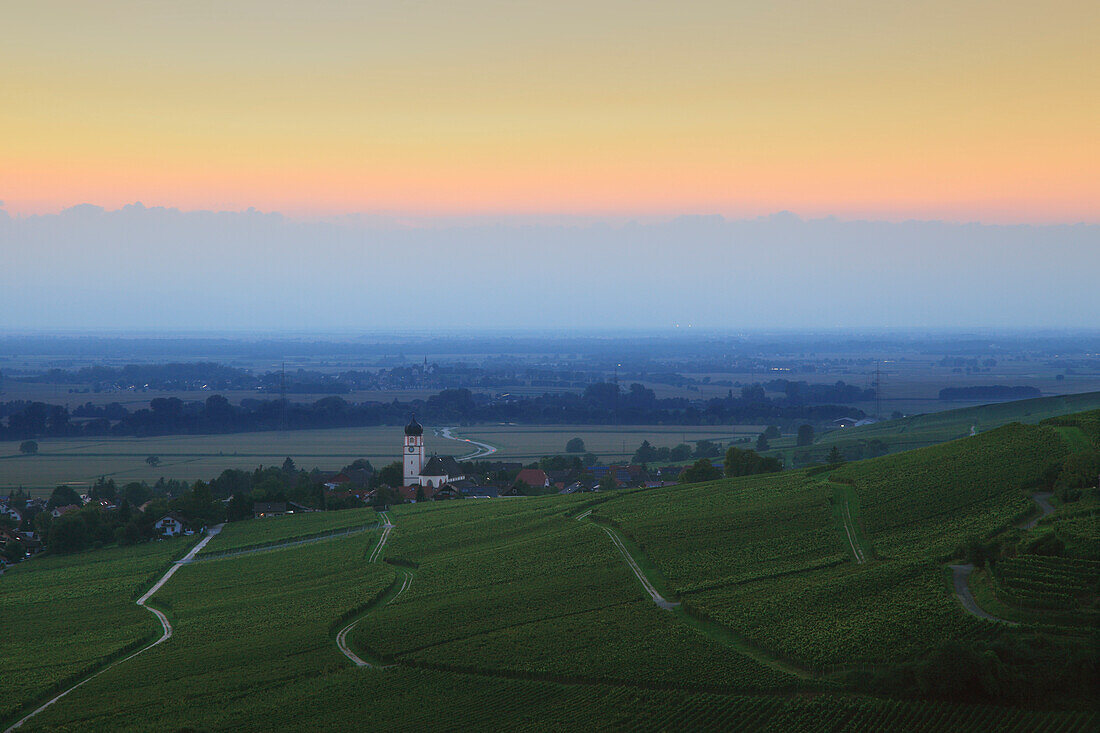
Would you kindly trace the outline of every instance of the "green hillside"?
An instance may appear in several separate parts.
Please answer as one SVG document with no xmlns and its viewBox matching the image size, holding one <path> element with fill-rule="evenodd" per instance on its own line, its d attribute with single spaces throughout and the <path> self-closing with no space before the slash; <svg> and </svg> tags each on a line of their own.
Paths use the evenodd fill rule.
<svg viewBox="0 0 1100 733">
<path fill-rule="evenodd" d="M 1091 416 L 1042 425 L 1012 424 L 944 444 L 842 466 L 832 471 L 806 470 L 666 488 L 525 499 L 471 500 L 396 506 L 372 525 L 367 514 L 294 517 L 229 526 L 194 563 L 182 565 L 150 601 L 175 625 L 171 639 L 93 678 L 30 720 L 20 730 L 493 729 L 991 730 L 1088 731 L 1100 723 L 1094 708 L 1096 568 L 1096 489 L 1078 489 L 1038 522 L 1032 492 L 1063 480 L 1062 464 L 1080 451 L 1078 431 L 1089 443 Z M 66 670 L 6 687 L 10 723 L 68 673 L 127 644 L 139 645 L 155 630 L 154 619 L 117 588 L 166 565 L 168 544 L 47 561 L 34 561 L 0 578 L 0 602 L 9 602 L 31 578 L 40 590 L 68 566 L 94 568 L 97 557 L 120 568 L 90 611 L 86 598 L 61 593 L 52 625 L 30 626 L 11 653 L 33 658 L 50 635 L 76 641 L 95 618 L 118 619 L 111 642 L 93 645 Z M 963 609 L 947 563 L 977 562 L 968 585 L 982 610 L 1018 625 L 988 620 Z M 216 550 L 242 547 L 256 551 L 218 558 Z M 322 539 L 316 533 L 333 528 L 358 530 Z M 136 565 L 131 554 L 145 551 L 149 565 Z"/>
<path fill-rule="evenodd" d="M 865 457 L 876 452 L 898 452 L 940 443 L 987 431 L 1014 422 L 1037 424 L 1046 419 L 1084 411 L 1100 409 L 1100 391 L 998 403 L 910 416 L 863 426 L 833 430 L 823 435 L 810 447 L 787 451 L 791 460 L 800 465 L 824 461 L 830 449 L 835 445 L 851 458 Z"/>
</svg>

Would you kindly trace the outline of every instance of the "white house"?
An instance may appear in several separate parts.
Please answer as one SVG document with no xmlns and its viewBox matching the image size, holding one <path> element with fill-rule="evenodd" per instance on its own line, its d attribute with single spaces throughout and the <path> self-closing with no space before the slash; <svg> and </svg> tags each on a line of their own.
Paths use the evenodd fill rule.
<svg viewBox="0 0 1100 733">
<path fill-rule="evenodd" d="M 23 516 L 21 512 L 14 507 L 6 505 L 0 505 L 0 515 L 5 515 L 18 524 L 22 522 Z"/>
<path fill-rule="evenodd" d="M 172 512 L 159 519 L 154 525 L 154 529 L 163 536 L 170 537 L 180 535 L 183 531 L 183 520 L 181 516 Z"/>
</svg>

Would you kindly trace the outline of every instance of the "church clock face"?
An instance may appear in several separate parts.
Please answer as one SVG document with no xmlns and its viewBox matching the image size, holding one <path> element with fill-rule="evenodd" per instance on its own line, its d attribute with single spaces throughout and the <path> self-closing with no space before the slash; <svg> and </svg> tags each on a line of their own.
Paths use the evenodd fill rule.
<svg viewBox="0 0 1100 733">
<path fill-rule="evenodd" d="M 407 447 L 407 451 L 410 453 L 415 453 L 416 451 L 416 447 L 412 445 L 411 445 Z"/>
</svg>

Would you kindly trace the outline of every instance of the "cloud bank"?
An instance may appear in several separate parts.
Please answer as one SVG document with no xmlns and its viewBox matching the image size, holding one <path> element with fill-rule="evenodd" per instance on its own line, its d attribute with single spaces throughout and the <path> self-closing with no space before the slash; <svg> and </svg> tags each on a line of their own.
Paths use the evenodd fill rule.
<svg viewBox="0 0 1100 733">
<path fill-rule="evenodd" d="M 382 218 L 302 221 L 262 212 L 189 212 L 134 204 L 114 211 L 83 204 L 52 215 L 13 217 L 0 210 L 0 329 L 318 330 L 392 331 L 491 328 L 699 328 L 1055 327 L 1090 328 L 1100 324 L 1100 225 L 997 225 L 802 219 L 788 213 L 747 220 L 685 216 L 664 222 L 525 222 L 521 220 L 410 223 Z"/>
</svg>

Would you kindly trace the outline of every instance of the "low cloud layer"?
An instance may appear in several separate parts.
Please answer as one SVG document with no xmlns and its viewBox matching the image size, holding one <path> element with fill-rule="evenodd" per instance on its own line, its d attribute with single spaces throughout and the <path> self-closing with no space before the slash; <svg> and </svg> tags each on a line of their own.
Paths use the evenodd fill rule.
<svg viewBox="0 0 1100 733">
<path fill-rule="evenodd" d="M 699 328 L 970 327 L 1097 327 L 1100 310 L 1100 225 L 1002 226 L 932 222 L 847 222 L 830 219 L 804 220 L 787 213 L 747 221 L 691 216 L 655 223 L 402 222 L 388 219 L 300 221 L 258 212 L 190 212 L 133 205 L 114 211 L 79 205 L 55 215 L 12 217 L 0 210 L 0 329 L 331 330 L 389 331 L 482 328 Z"/>
</svg>

